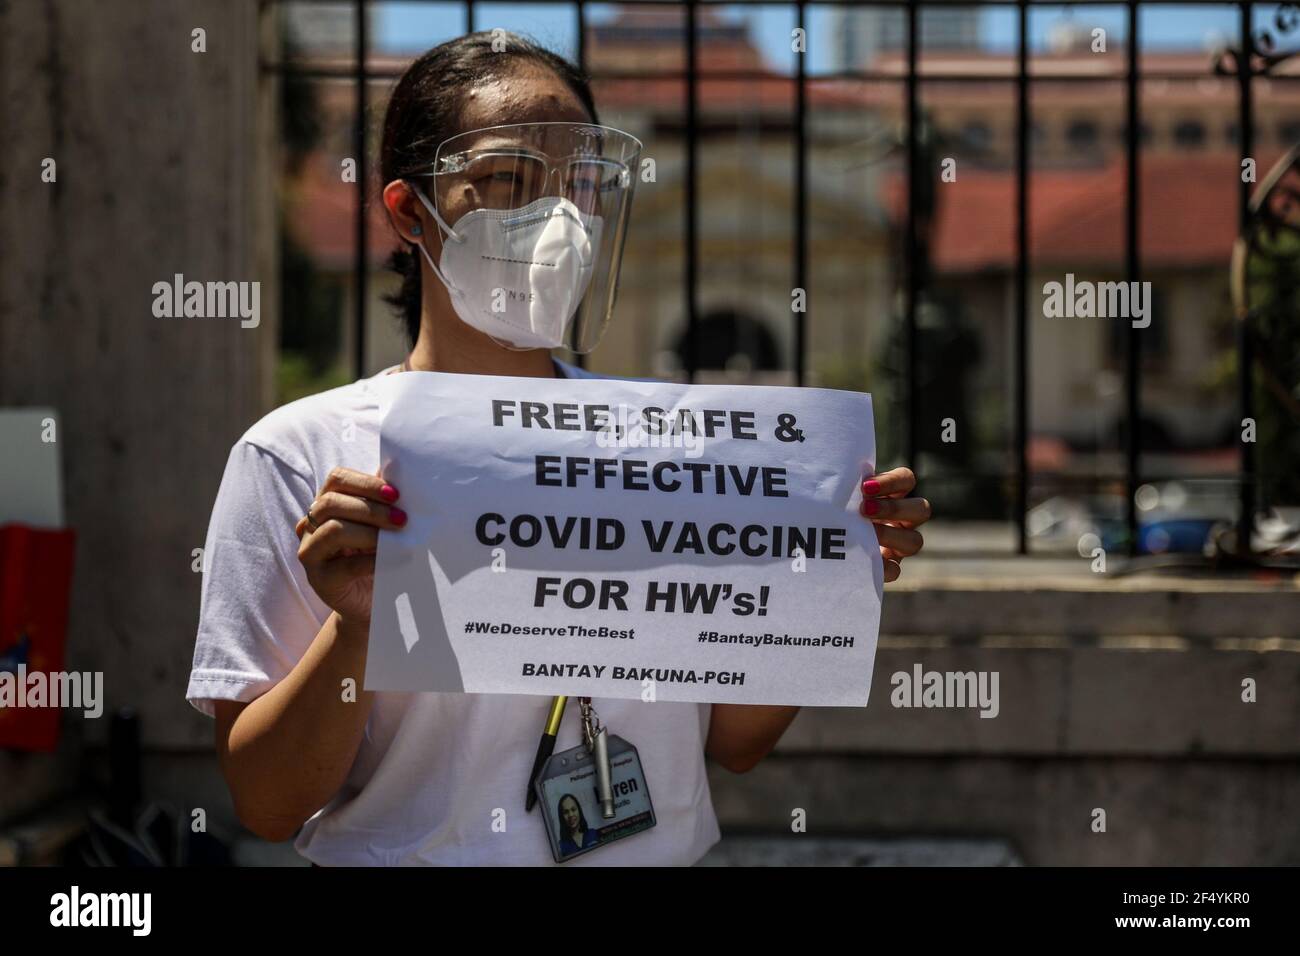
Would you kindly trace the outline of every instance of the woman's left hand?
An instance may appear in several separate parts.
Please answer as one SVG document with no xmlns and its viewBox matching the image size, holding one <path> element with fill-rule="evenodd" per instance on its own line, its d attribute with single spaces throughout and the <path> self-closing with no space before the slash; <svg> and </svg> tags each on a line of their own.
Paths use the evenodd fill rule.
<svg viewBox="0 0 1300 956">
<path fill-rule="evenodd" d="M 886 583 L 896 580 L 901 574 L 900 562 L 906 557 L 917 554 L 923 546 L 923 537 L 917 528 L 931 518 L 931 504 L 924 498 L 908 496 L 916 485 L 915 475 L 909 468 L 900 467 L 865 479 L 862 484 L 863 500 L 859 512 L 874 524 L 884 567 L 884 579 Z"/>
</svg>

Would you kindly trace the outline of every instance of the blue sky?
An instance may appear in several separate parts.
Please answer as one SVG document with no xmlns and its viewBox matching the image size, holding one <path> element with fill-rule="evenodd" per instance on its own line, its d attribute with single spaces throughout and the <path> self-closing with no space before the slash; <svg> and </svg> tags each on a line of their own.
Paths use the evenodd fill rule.
<svg viewBox="0 0 1300 956">
<path fill-rule="evenodd" d="M 1239 14 L 1232 4 L 1144 4 L 1141 10 L 1139 26 L 1144 48 L 1204 51 L 1214 38 L 1236 40 Z M 381 50 L 404 53 L 417 52 L 465 31 L 463 3 L 376 2 L 376 46 Z M 575 56 L 576 13 L 571 3 L 544 3 L 481 2 L 477 4 L 477 25 L 480 29 L 499 27 L 528 34 L 569 57 Z M 779 69 L 790 66 L 789 37 L 796 20 L 793 6 L 736 3 L 713 8 L 729 21 L 746 23 L 768 62 Z M 1112 42 L 1123 42 L 1126 36 L 1126 14 L 1123 5 L 1105 4 L 1037 5 L 1030 11 L 1029 28 L 1031 49 L 1041 48 L 1051 25 L 1066 16 L 1087 27 L 1105 27 Z M 979 8 L 981 45 L 993 50 L 1012 50 L 1016 42 L 1016 7 L 999 5 Z M 830 47 L 817 41 L 831 29 L 832 7 L 810 5 L 808 65 L 815 72 L 829 65 Z M 617 4 L 594 3 L 587 6 L 593 21 L 606 20 L 615 15 Z M 1271 24 L 1275 5 L 1260 5 L 1254 16 L 1257 27 Z"/>
</svg>

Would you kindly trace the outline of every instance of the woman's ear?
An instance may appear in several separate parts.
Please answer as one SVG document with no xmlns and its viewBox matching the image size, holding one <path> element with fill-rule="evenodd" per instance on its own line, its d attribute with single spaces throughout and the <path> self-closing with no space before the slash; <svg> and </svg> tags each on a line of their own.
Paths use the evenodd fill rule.
<svg viewBox="0 0 1300 956">
<path fill-rule="evenodd" d="M 394 227 L 401 237 L 408 242 L 419 243 L 423 235 L 431 231 L 427 211 L 416 195 L 413 187 L 404 180 L 395 180 L 386 185 L 382 194 L 383 203 Z"/>
</svg>

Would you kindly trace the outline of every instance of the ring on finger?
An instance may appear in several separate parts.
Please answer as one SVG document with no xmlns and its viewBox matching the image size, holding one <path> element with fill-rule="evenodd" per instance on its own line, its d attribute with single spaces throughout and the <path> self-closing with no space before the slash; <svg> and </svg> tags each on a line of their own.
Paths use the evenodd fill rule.
<svg viewBox="0 0 1300 956">
<path fill-rule="evenodd" d="M 319 530 L 320 525 L 317 523 L 312 514 L 312 506 L 309 506 L 306 513 L 306 521 L 313 532 Z"/>
</svg>

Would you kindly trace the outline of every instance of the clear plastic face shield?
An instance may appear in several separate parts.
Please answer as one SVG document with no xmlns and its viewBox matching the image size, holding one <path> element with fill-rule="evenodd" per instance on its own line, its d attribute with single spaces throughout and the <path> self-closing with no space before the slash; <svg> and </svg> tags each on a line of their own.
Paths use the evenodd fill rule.
<svg viewBox="0 0 1300 956">
<path fill-rule="evenodd" d="M 444 234 L 438 263 L 422 242 L 421 249 L 447 290 L 459 318 L 511 349 L 566 347 L 576 353 L 590 352 L 599 342 L 611 318 L 641 147 L 637 138 L 613 128 L 564 122 L 508 125 L 471 131 L 449 139 L 438 148 L 433 170 L 407 177 Z"/>
</svg>

